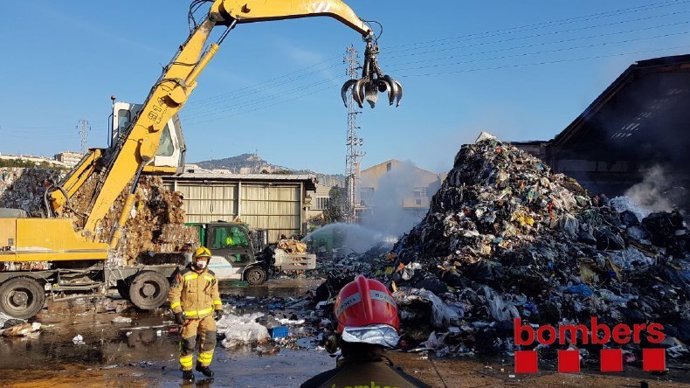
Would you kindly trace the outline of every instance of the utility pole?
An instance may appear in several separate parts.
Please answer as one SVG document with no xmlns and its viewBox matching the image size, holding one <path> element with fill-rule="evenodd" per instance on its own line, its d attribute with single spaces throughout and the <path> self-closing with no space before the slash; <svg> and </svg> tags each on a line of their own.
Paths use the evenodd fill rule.
<svg viewBox="0 0 690 388">
<path fill-rule="evenodd" d="M 360 161 L 365 154 L 362 150 L 363 140 L 359 135 L 359 127 L 356 122 L 357 116 L 362 111 L 357 111 L 352 94 L 350 93 L 347 99 L 347 106 L 348 110 L 347 119 L 347 128 L 346 145 L 347 149 L 346 158 L 346 189 L 347 193 L 346 206 L 344 210 L 345 218 L 346 222 L 354 224 L 357 220 L 357 215 L 355 210 L 358 204 L 359 194 L 358 192 L 359 184 Z M 346 73 L 349 79 L 354 79 L 358 78 L 358 72 L 361 68 L 357 51 L 353 46 L 349 46 L 346 50 L 344 62 L 347 66 Z"/>
<path fill-rule="evenodd" d="M 79 120 L 76 128 L 79 130 L 81 150 L 81 153 L 85 155 L 87 148 L 88 133 L 91 129 L 89 121 L 85 119 Z"/>
</svg>

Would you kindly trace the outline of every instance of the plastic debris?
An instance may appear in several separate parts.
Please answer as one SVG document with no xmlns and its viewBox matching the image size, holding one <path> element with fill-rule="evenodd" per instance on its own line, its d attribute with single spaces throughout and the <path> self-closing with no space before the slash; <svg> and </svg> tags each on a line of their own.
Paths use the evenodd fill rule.
<svg viewBox="0 0 690 388">
<path fill-rule="evenodd" d="M 270 339 L 268 329 L 255 321 L 265 315 L 262 313 L 253 313 L 240 316 L 229 314 L 224 315 L 217 323 L 217 333 L 225 337 L 222 341 L 222 345 L 226 348 L 232 348 L 241 345 L 248 345 L 264 343 Z"/>
<path fill-rule="evenodd" d="M 117 316 L 118 317 L 114 317 L 111 322 L 114 323 L 130 323 L 132 322 L 132 318 L 127 317 Z"/>
<path fill-rule="evenodd" d="M 76 345 L 84 345 L 85 343 L 82 335 L 78 334 L 72 340 L 72 342 Z"/>
<path fill-rule="evenodd" d="M 21 323 L 10 327 L 2 331 L 2 335 L 6 337 L 20 337 L 27 336 L 31 334 L 39 331 L 41 327 L 41 323 L 36 322 L 32 323 Z"/>
</svg>

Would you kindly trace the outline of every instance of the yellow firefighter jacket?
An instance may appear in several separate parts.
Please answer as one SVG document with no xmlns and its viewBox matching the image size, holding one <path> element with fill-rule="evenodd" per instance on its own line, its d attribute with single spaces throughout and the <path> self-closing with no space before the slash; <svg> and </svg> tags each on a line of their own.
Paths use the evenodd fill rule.
<svg viewBox="0 0 690 388">
<path fill-rule="evenodd" d="M 172 311 L 175 313 L 183 312 L 186 319 L 200 319 L 210 315 L 216 310 L 222 310 L 222 303 L 219 295 L 218 282 L 213 272 L 207 269 L 199 272 L 193 270 L 190 264 L 177 274 L 170 289 L 168 298 Z"/>
</svg>

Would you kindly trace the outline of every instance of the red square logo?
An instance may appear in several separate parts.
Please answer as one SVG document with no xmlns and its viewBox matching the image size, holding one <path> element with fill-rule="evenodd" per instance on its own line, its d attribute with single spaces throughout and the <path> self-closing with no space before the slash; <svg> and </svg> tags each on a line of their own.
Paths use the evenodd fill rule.
<svg viewBox="0 0 690 388">
<path fill-rule="evenodd" d="M 580 373 L 580 367 L 579 350 L 558 350 L 558 372 L 563 373 Z"/>
<path fill-rule="evenodd" d="M 514 356 L 515 366 L 515 373 L 519 373 L 526 374 L 530 373 L 534 374 L 538 372 L 537 351 L 516 351 Z"/>
<path fill-rule="evenodd" d="M 601 349 L 600 352 L 600 372 L 623 372 L 622 353 L 621 349 Z"/>
<path fill-rule="evenodd" d="M 642 357 L 643 371 L 650 372 L 665 371 L 666 368 L 665 363 L 665 348 L 642 348 Z"/>
</svg>

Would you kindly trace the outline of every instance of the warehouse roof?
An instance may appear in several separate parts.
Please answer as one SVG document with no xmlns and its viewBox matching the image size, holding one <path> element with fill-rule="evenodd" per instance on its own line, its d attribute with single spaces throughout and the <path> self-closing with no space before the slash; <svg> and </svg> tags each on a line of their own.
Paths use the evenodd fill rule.
<svg viewBox="0 0 690 388">
<path fill-rule="evenodd" d="M 204 171 L 198 172 L 184 172 L 164 179 L 194 180 L 232 181 L 247 181 L 256 182 L 279 183 L 303 183 L 306 190 L 315 191 L 316 187 L 316 176 L 311 174 L 245 174 L 221 173 Z"/>
<path fill-rule="evenodd" d="M 674 162 L 685 161 L 689 159 L 690 137 L 686 134 L 690 120 L 690 55 L 680 55 L 640 61 L 633 64 L 627 69 L 580 115 L 562 132 L 549 143 L 549 154 L 559 153 L 562 157 L 567 154 L 582 156 L 597 153 L 598 160 L 639 159 L 658 159 Z"/>
</svg>

